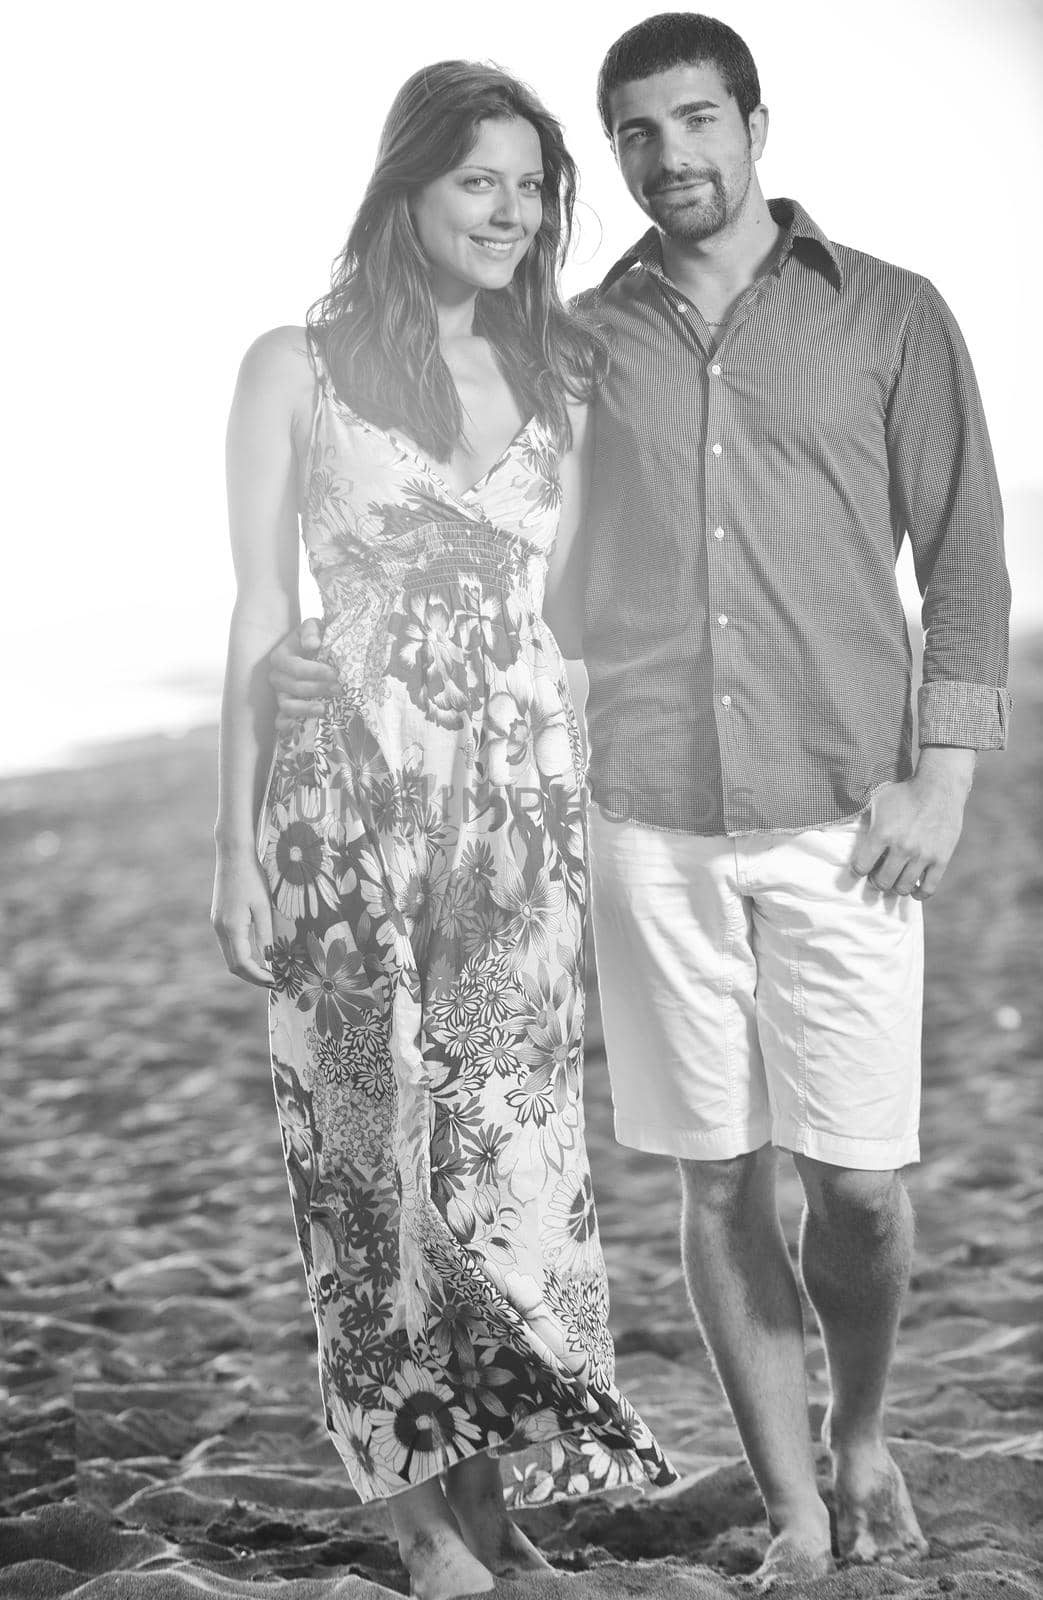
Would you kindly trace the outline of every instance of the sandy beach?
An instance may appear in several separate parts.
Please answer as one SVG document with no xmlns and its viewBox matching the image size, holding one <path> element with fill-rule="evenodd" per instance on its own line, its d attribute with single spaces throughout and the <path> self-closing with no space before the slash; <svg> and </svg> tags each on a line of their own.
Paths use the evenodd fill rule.
<svg viewBox="0 0 1043 1600">
<path fill-rule="evenodd" d="M 263 996 L 227 976 L 208 924 L 215 786 L 214 729 L 114 746 L 86 767 L 0 782 L 6 974 L 0 980 L 0 1327 L 0 1600 L 186 1600 L 195 1596 L 362 1600 L 409 1592 L 384 1509 L 357 1505 L 319 1417 L 312 1326 L 291 1222 L 267 1061 Z M 1022 639 L 1014 667 L 1015 721 L 1011 752 L 982 758 L 960 853 L 929 913 L 923 1161 L 908 1177 L 918 1216 L 917 1258 L 891 1390 L 890 1429 L 931 1546 L 928 1560 L 875 1571 L 849 1569 L 791 1592 L 822 1600 L 884 1595 L 1018 1598 L 1043 1594 L 1043 1291 L 1040 1068 L 1043 1039 L 1043 845 L 1040 808 L 1043 638 Z M 555 1576 L 497 1586 L 516 1600 L 737 1597 L 769 1540 L 761 1507 L 686 1304 L 678 1257 L 674 1166 L 616 1146 L 595 1006 L 588 1041 L 586 1096 L 590 1153 L 612 1292 L 620 1381 L 686 1475 L 678 1488 L 643 1498 L 629 1491 L 526 1511 L 520 1519 L 557 1569 Z M 822 1348 L 810 1337 L 812 1413 L 820 1420 L 825 1396 Z M 788 1178 L 783 1203 L 791 1236 L 799 1213 L 798 1189 Z"/>
</svg>

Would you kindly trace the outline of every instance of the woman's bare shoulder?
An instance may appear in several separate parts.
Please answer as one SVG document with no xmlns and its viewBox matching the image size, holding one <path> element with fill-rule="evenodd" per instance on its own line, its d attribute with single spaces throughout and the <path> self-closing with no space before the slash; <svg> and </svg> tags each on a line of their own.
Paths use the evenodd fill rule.
<svg viewBox="0 0 1043 1600">
<path fill-rule="evenodd" d="M 248 386 L 280 391 L 290 399 L 296 399 L 304 392 L 310 393 L 316 378 L 309 354 L 306 329 L 298 326 L 283 326 L 268 330 L 253 341 L 244 355 L 240 369 L 240 383 Z"/>
</svg>

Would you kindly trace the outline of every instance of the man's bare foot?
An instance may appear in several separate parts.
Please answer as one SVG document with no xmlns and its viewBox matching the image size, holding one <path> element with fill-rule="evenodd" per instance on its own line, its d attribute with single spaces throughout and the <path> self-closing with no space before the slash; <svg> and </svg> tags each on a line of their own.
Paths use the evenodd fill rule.
<svg viewBox="0 0 1043 1600">
<path fill-rule="evenodd" d="M 788 1529 L 775 1534 L 760 1566 L 746 1582 L 758 1593 L 769 1594 L 787 1584 L 807 1583 L 830 1574 L 835 1568 L 830 1543 L 828 1519 L 823 1506 L 823 1519 L 808 1529 Z"/>
<path fill-rule="evenodd" d="M 461 1597 L 487 1593 L 493 1589 L 495 1580 L 492 1573 L 469 1549 L 463 1539 L 445 1527 L 415 1528 L 408 1536 L 399 1538 L 399 1553 L 411 1579 L 410 1593 L 417 1600 L 461 1600 Z"/>
<path fill-rule="evenodd" d="M 832 1452 L 834 1467 L 834 1488 L 838 1551 L 842 1560 L 859 1564 L 890 1563 L 904 1556 L 927 1556 L 929 1547 L 919 1525 L 903 1476 L 882 1437 L 854 1442 L 842 1441 L 827 1415 L 823 1428 L 823 1439 Z"/>
</svg>

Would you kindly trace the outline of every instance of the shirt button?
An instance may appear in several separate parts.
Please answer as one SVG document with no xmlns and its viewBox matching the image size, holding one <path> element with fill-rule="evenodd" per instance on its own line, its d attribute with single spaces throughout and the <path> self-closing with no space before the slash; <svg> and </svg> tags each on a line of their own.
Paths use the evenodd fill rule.
<svg viewBox="0 0 1043 1600">
<path fill-rule="evenodd" d="M 720 443 L 715 443 L 712 447 L 712 453 L 716 456 L 721 456 L 723 448 Z"/>
<path fill-rule="evenodd" d="M 719 625 L 723 627 L 727 625 L 729 618 L 724 614 L 720 614 L 717 618 Z"/>
<path fill-rule="evenodd" d="M 720 364 L 713 364 L 710 369 L 712 375 L 720 375 L 722 370 Z"/>
<path fill-rule="evenodd" d="M 714 537 L 718 540 L 722 540 L 725 536 L 725 530 L 721 527 L 719 527 L 714 530 Z"/>
<path fill-rule="evenodd" d="M 729 707 L 732 703 L 732 696 L 725 694 L 721 696 L 721 704 L 726 707 Z"/>
</svg>

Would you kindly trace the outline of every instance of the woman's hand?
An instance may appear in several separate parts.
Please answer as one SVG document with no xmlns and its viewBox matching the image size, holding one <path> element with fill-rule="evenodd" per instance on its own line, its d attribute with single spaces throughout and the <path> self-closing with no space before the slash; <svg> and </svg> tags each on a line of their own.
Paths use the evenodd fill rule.
<svg viewBox="0 0 1043 1600">
<path fill-rule="evenodd" d="M 266 988 L 273 988 L 276 980 L 262 961 L 270 952 L 273 938 L 270 892 L 252 847 L 234 852 L 223 851 L 219 845 L 211 917 L 211 921 L 229 971 L 242 980 Z"/>
</svg>

